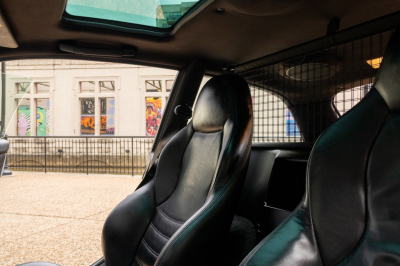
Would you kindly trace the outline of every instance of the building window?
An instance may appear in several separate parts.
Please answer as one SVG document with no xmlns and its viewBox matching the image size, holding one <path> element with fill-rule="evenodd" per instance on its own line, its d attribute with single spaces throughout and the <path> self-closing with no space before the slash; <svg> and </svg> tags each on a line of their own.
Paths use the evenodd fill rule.
<svg viewBox="0 0 400 266">
<path fill-rule="evenodd" d="M 16 83 L 17 94 L 25 94 L 27 91 L 29 87 L 30 83 L 28 82 L 24 82 L 20 83 Z"/>
<path fill-rule="evenodd" d="M 166 83 L 166 90 L 167 92 L 171 92 L 172 89 L 174 84 L 174 80 L 167 80 Z"/>
<path fill-rule="evenodd" d="M 146 97 L 145 102 L 146 100 L 146 135 L 149 136 L 153 136 L 157 134 L 160 123 L 162 116 L 162 98 L 160 97 Z"/>
<path fill-rule="evenodd" d="M 101 109 L 100 126 L 100 135 L 103 135 L 114 136 L 115 132 L 115 98 L 100 98 Z"/>
<path fill-rule="evenodd" d="M 145 82 L 146 92 L 162 92 L 162 84 L 161 80 L 146 80 Z"/>
<path fill-rule="evenodd" d="M 39 83 L 35 83 L 35 89 L 36 94 L 49 94 L 50 88 L 50 83 L 48 82 L 37 82 Z"/>
<path fill-rule="evenodd" d="M 80 135 L 85 136 L 114 136 L 116 129 L 116 102 L 115 98 L 116 84 L 116 80 L 101 80 L 86 81 L 80 81 L 79 84 L 82 95 L 78 96 L 80 99 Z"/>
<path fill-rule="evenodd" d="M 145 110 L 145 132 L 146 136 L 154 136 L 157 134 L 162 117 L 163 109 L 168 101 L 169 95 L 173 87 L 175 81 L 173 76 L 156 76 L 144 80 L 146 91 L 144 104 L 145 102 L 144 112 Z"/>
<path fill-rule="evenodd" d="M 115 90 L 115 82 L 113 81 L 100 81 L 100 92 L 103 93 L 113 93 Z"/>
<path fill-rule="evenodd" d="M 37 118 L 36 133 L 37 136 L 49 136 L 50 130 L 50 100 L 48 99 L 36 99 L 36 109 L 37 107 L 36 114 Z"/>
<path fill-rule="evenodd" d="M 29 83 L 17 83 L 17 93 L 21 95 L 17 95 L 17 136 L 50 136 L 50 104 L 51 82 L 34 82 L 29 90 Z"/>
<path fill-rule="evenodd" d="M 31 112 L 30 99 L 23 99 L 21 100 L 17 99 L 18 110 L 17 125 L 17 135 L 20 136 L 31 136 Z M 18 106 L 18 102 L 19 100 L 19 104 Z"/>
<path fill-rule="evenodd" d="M 82 99 L 81 100 L 81 135 L 94 135 L 95 133 L 95 99 L 93 98 L 84 98 Z"/>
<path fill-rule="evenodd" d="M 94 93 L 95 91 L 95 82 L 93 81 L 87 81 L 83 82 L 80 82 L 80 92 L 83 93 Z"/>
</svg>

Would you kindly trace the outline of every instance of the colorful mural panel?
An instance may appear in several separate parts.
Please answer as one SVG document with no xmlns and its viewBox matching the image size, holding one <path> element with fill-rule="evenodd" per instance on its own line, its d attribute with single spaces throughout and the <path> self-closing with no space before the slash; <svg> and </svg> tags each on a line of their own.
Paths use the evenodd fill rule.
<svg viewBox="0 0 400 266">
<path fill-rule="evenodd" d="M 48 99 L 38 99 L 36 100 L 37 110 L 37 136 L 49 136 L 50 132 L 50 127 L 49 129 L 50 123 L 50 100 Z"/>
<path fill-rule="evenodd" d="M 81 135 L 94 135 L 95 133 L 95 117 L 93 116 L 81 116 Z"/>
<path fill-rule="evenodd" d="M 50 132 L 50 99 L 37 99 L 36 102 L 37 107 L 36 114 L 37 118 L 36 123 L 36 132 L 37 136 L 48 136 Z M 20 104 L 18 108 L 18 115 L 17 130 L 18 136 L 31 136 L 31 108 L 29 99 L 23 99 Z"/>
<path fill-rule="evenodd" d="M 30 103 L 29 99 L 22 99 L 19 104 L 18 108 L 17 127 L 17 132 L 18 136 L 30 136 L 31 134 L 31 126 L 30 107 Z"/>
<path fill-rule="evenodd" d="M 146 135 L 148 136 L 152 136 L 156 135 L 159 127 L 162 116 L 162 101 L 161 97 L 146 97 Z"/>
<path fill-rule="evenodd" d="M 108 135 L 113 136 L 115 133 L 115 99 L 113 98 L 102 98 L 100 99 L 101 107 L 100 128 L 100 135 Z"/>
</svg>

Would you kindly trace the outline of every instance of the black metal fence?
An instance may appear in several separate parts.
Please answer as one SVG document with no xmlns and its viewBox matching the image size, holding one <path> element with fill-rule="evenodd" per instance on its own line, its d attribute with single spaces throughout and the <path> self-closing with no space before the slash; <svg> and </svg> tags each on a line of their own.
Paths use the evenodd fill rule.
<svg viewBox="0 0 400 266">
<path fill-rule="evenodd" d="M 137 175 L 142 175 L 146 167 L 153 143 L 155 137 L 86 137 L 82 136 L 78 137 L 45 137 L 9 136 L 8 139 L 10 146 L 8 153 L 8 165 L 10 170 L 25 171 L 55 172 L 90 173 Z"/>
</svg>

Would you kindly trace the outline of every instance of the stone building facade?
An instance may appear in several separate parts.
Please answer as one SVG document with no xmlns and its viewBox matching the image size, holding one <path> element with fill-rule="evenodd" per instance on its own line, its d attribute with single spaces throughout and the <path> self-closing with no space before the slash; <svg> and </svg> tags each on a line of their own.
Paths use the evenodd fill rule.
<svg viewBox="0 0 400 266">
<path fill-rule="evenodd" d="M 6 73 L 31 78 L 33 82 L 28 90 L 22 83 L 16 86 L 15 91 L 10 90 L 6 92 L 6 100 L 10 109 L 18 110 L 11 120 L 7 132 L 9 136 L 25 135 L 30 136 L 77 136 L 86 135 L 99 136 L 103 135 L 116 136 L 139 136 L 154 135 L 166 104 L 171 89 L 178 72 L 173 70 L 133 65 L 89 61 L 49 59 L 14 60 L 6 63 Z M 33 117 L 36 117 L 36 124 L 29 121 L 34 121 Z"/>
</svg>

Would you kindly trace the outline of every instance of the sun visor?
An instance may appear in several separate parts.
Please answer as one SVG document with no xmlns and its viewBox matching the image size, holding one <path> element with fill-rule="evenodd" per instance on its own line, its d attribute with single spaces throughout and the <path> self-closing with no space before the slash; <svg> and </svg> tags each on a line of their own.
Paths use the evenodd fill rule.
<svg viewBox="0 0 400 266">
<path fill-rule="evenodd" d="M 18 45 L 7 24 L 3 15 L 0 10 L 0 46 L 3 47 L 12 48 L 16 48 L 19 46 Z"/>
</svg>

